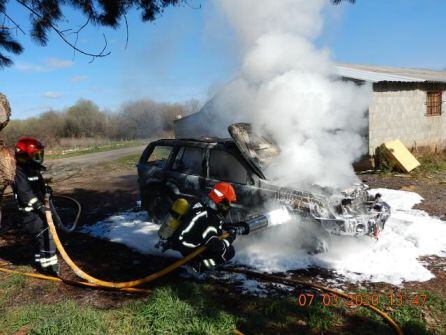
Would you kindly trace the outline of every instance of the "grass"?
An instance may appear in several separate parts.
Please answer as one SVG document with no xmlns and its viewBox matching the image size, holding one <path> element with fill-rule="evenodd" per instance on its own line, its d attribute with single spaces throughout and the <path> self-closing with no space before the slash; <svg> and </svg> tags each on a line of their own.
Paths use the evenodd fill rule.
<svg viewBox="0 0 446 335">
<path fill-rule="evenodd" d="M 298 306 L 296 293 L 288 296 L 262 298 L 236 295 L 230 288 L 214 283 L 199 284 L 187 282 L 156 288 L 151 296 L 124 302 L 115 307 L 106 309 L 97 307 L 91 303 L 96 295 L 77 301 L 73 298 L 61 297 L 56 283 L 41 287 L 35 285 L 43 282 L 0 274 L 0 289 L 3 293 L 0 302 L 0 334 L 37 334 L 48 335 L 65 334 L 69 335 L 110 334 L 216 334 L 231 334 L 231 329 L 237 328 L 247 334 L 319 334 L 323 333 L 340 334 L 394 334 L 393 329 L 379 316 L 365 308 L 331 307 L 323 306 L 321 297 L 316 298 L 311 306 Z M 388 312 L 403 329 L 406 335 L 444 334 L 446 329 L 446 299 L 432 292 L 426 292 L 428 298 L 425 306 L 417 306 L 406 303 L 399 307 L 389 308 L 390 301 L 381 298 L 379 307 Z M 41 296 L 47 297 L 53 295 L 54 302 L 42 302 Z M 90 294 L 88 289 L 73 295 Z"/>
<path fill-rule="evenodd" d="M 101 309 L 86 305 L 78 304 L 74 299 L 63 299 L 55 303 L 41 303 L 37 297 L 33 302 L 10 306 L 6 309 L 4 305 L 8 302 L 2 302 L 0 318 L 0 334 L 14 334 L 25 329 L 26 333 L 54 335 L 63 334 L 69 335 L 98 334 L 220 334 L 230 334 L 232 329 L 236 327 L 237 317 L 218 309 L 218 305 L 210 305 L 199 286 L 190 284 L 184 284 L 178 287 L 165 287 L 156 289 L 150 297 L 127 303 L 117 309 Z M 11 291 L 18 289 L 8 286 Z"/>
<path fill-rule="evenodd" d="M 418 159 L 421 164 L 422 165 L 418 168 L 413 171 L 417 175 L 433 175 L 446 173 L 446 154 L 427 154 L 418 158 Z"/>
<path fill-rule="evenodd" d="M 111 142 L 106 144 L 83 147 L 73 147 L 69 149 L 54 149 L 49 152 L 46 156 L 47 159 L 53 159 L 71 157 L 87 154 L 102 152 L 119 149 L 132 147 L 147 144 L 149 140 L 135 140 L 133 141 L 123 141 Z"/>
</svg>

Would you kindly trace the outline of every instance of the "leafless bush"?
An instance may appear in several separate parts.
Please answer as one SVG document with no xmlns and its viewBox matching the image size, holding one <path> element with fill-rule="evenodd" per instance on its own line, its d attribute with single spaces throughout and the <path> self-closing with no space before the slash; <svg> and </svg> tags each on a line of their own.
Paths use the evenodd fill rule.
<svg viewBox="0 0 446 335">
<path fill-rule="evenodd" d="M 109 138 L 97 137 L 84 137 L 80 138 L 72 137 L 70 138 L 61 138 L 58 142 L 58 148 L 64 149 L 71 148 L 76 148 L 95 147 L 111 145 L 113 141 Z"/>
<path fill-rule="evenodd" d="M 21 136 L 30 136 L 38 138 L 49 147 L 68 148 L 104 145 L 113 140 L 129 140 L 159 137 L 171 137 L 173 130 L 173 122 L 179 115 L 184 116 L 198 111 L 200 107 L 199 102 L 194 100 L 180 104 L 159 103 L 152 100 L 140 100 L 126 103 L 115 113 L 100 110 L 98 106 L 91 101 L 85 100 L 79 100 L 76 104 L 63 111 L 49 111 L 34 117 L 23 120 L 11 120 L 10 124 L 2 132 L 2 136 L 9 145 L 13 145 Z"/>
</svg>

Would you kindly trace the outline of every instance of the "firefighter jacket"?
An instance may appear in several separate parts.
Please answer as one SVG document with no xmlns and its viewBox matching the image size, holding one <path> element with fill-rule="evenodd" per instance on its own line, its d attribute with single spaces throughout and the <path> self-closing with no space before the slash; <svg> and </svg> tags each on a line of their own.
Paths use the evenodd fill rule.
<svg viewBox="0 0 446 335">
<path fill-rule="evenodd" d="M 231 236 L 223 240 L 218 238 L 223 232 L 222 228 L 225 222 L 223 217 L 215 210 L 202 204 L 203 203 L 198 202 L 192 204 L 190 210 L 182 220 L 182 223 L 171 238 L 171 242 L 172 248 L 178 250 L 184 254 L 188 254 L 195 248 L 205 245 L 210 252 L 218 254 L 223 262 L 229 259 L 227 252 L 235 237 Z"/>
<path fill-rule="evenodd" d="M 43 203 L 45 194 L 45 183 L 41 172 L 46 169 L 41 165 L 34 163 L 29 163 L 27 164 L 17 164 L 16 171 L 15 181 L 13 185 L 13 189 L 19 206 L 19 210 L 26 212 L 31 212 Z"/>
</svg>

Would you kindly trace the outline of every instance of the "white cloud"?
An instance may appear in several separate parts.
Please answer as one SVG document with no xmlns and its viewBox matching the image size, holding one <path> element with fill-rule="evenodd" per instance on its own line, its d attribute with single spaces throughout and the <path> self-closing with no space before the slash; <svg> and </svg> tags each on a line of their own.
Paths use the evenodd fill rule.
<svg viewBox="0 0 446 335">
<path fill-rule="evenodd" d="M 33 64 L 23 63 L 17 63 L 19 64 L 15 65 L 15 69 L 16 69 L 21 72 L 45 72 L 45 68 L 42 66 Z"/>
<path fill-rule="evenodd" d="M 74 65 L 74 62 L 72 61 L 67 60 L 63 60 L 52 57 L 49 57 L 45 62 L 47 68 L 52 69 L 60 69 L 70 67 Z"/>
<path fill-rule="evenodd" d="M 62 94 L 58 92 L 51 91 L 47 91 L 49 92 L 44 93 L 44 97 L 52 99 L 57 99 L 63 96 L 62 95 Z"/>
<path fill-rule="evenodd" d="M 88 76 L 82 75 L 77 75 L 79 76 L 74 76 L 70 78 L 70 81 L 74 83 L 77 82 L 79 82 L 84 81 L 88 79 Z"/>
<path fill-rule="evenodd" d="M 70 67 L 74 65 L 74 62 L 69 60 L 64 60 L 53 57 L 50 57 L 43 62 L 43 64 L 20 63 L 16 64 L 14 68 L 21 72 L 33 73 L 40 72 L 47 72 L 51 71 Z"/>
</svg>

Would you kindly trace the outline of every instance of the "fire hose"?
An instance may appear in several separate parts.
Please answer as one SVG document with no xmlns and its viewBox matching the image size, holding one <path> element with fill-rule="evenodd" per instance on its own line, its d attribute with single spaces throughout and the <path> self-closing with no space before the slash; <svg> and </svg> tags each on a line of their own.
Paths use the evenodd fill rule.
<svg viewBox="0 0 446 335">
<path fill-rule="evenodd" d="M 111 282 L 98 279 L 90 275 L 84 271 L 71 259 L 60 241 L 56 228 L 54 224 L 49 203 L 49 196 L 45 196 L 45 213 L 48 226 L 57 248 L 60 254 L 69 267 L 81 278 L 88 282 L 82 282 L 72 281 L 54 277 L 37 274 L 21 272 L 3 268 L 0 268 L 0 272 L 23 275 L 30 277 L 58 282 L 62 282 L 67 284 L 124 291 L 134 293 L 147 293 L 152 292 L 149 290 L 136 288 L 134 287 L 149 283 L 166 275 L 198 256 L 206 250 L 206 246 L 201 246 L 183 258 L 175 262 L 163 269 L 150 275 L 140 279 L 124 282 Z M 343 292 L 312 283 L 284 278 L 277 276 L 241 269 L 233 268 L 224 270 L 228 272 L 241 273 L 253 277 L 262 278 L 292 286 L 304 286 L 311 287 L 319 291 L 323 291 L 336 294 L 344 299 L 351 300 L 353 299 Z M 403 335 L 403 331 L 395 321 L 386 313 L 374 306 L 370 305 L 363 305 L 382 317 L 395 331 L 399 335 Z M 223 239 L 228 237 L 229 233 L 224 233 L 218 238 Z M 70 197 L 64 197 L 78 204 L 77 200 Z M 79 220 L 80 214 L 80 209 L 75 221 Z M 232 330 L 236 334 L 243 334 L 237 330 Z"/>
</svg>

